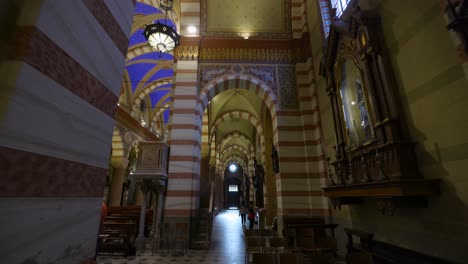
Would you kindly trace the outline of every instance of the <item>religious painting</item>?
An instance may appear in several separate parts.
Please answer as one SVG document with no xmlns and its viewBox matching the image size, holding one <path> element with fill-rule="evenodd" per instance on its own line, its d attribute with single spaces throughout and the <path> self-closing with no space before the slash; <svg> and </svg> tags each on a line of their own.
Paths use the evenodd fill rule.
<svg viewBox="0 0 468 264">
<path fill-rule="evenodd" d="M 373 133 L 371 121 L 369 115 L 366 91 L 365 91 L 360 70 L 352 58 L 347 58 L 341 63 L 341 68 L 338 72 L 341 76 L 336 79 L 340 80 L 339 88 L 339 92 L 341 100 L 342 115 L 345 122 L 345 133 L 348 138 L 348 145 L 351 147 L 356 147 L 371 142 L 373 138 Z"/>
</svg>

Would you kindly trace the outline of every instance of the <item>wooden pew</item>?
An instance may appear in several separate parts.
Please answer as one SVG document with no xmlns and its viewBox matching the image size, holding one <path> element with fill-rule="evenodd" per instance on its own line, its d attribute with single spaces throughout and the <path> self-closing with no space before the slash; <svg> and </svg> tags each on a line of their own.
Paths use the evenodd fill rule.
<svg viewBox="0 0 468 264">
<path fill-rule="evenodd" d="M 136 223 L 127 220 L 127 222 L 104 222 L 100 234 L 99 232 L 97 250 L 98 254 L 113 254 L 118 253 L 122 254 L 126 257 L 133 254 L 135 250 L 134 242 L 136 233 Z"/>
<path fill-rule="evenodd" d="M 140 214 L 141 206 L 137 205 L 133 205 L 129 206 L 119 206 L 109 207 L 107 212 L 108 216 L 127 217 L 133 220 L 137 225 L 137 230 L 139 230 L 139 226 Z M 151 208 L 146 210 L 145 219 L 145 228 L 144 230 L 145 236 L 148 236 L 152 224 L 153 214 L 153 209 Z"/>
</svg>

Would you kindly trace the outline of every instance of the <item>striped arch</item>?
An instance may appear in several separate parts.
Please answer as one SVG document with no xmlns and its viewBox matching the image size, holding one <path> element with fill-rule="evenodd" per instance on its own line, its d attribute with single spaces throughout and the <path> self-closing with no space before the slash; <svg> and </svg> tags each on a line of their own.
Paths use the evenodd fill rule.
<svg viewBox="0 0 468 264">
<path fill-rule="evenodd" d="M 202 129 L 201 146 L 202 157 L 208 157 L 210 149 L 209 146 L 209 120 L 208 111 L 206 108 L 203 115 Z"/>
<path fill-rule="evenodd" d="M 210 145 L 210 166 L 216 165 L 216 145 L 215 140 L 213 140 L 209 143 Z"/>
<path fill-rule="evenodd" d="M 292 24 L 293 38 L 298 39 L 302 38 L 303 33 L 307 32 L 308 31 L 307 24 L 307 8 L 306 4 L 304 0 L 292 0 L 291 11 Z"/>
<path fill-rule="evenodd" d="M 131 30 L 131 34 L 134 34 L 138 29 L 143 27 L 147 24 L 152 24 L 154 20 L 165 19 L 166 15 L 162 13 L 158 14 L 154 14 L 146 15 L 138 14 L 134 16 Z M 151 52 L 156 52 L 146 43 L 141 43 L 136 45 L 129 47 L 127 54 L 127 61 L 128 61 L 140 55 Z M 178 30 L 180 33 L 180 10 L 177 4 L 174 4 L 174 8 L 172 12 L 168 13 L 167 19 L 171 20 Z M 152 6 L 156 8 L 160 9 L 160 0 L 139 0 L 138 2 Z"/>
<path fill-rule="evenodd" d="M 126 155 L 124 146 L 122 134 L 120 130 L 115 125 L 112 138 L 112 153 L 111 160 L 112 166 L 117 167 L 122 167 L 128 165 L 123 163 L 126 159 Z"/>
<path fill-rule="evenodd" d="M 261 123 L 260 121 L 256 116 L 249 112 L 236 110 L 237 111 L 233 111 L 225 113 L 217 118 L 213 123 L 213 125 L 211 129 L 211 134 L 214 134 L 213 133 L 221 123 L 227 120 L 230 120 L 234 118 L 238 118 L 246 120 L 250 122 L 256 129 L 258 135 L 260 135 L 260 148 L 262 155 L 262 160 L 266 159 L 265 158 L 265 142 L 262 124 Z"/>
<path fill-rule="evenodd" d="M 220 155 L 220 159 L 222 160 L 224 156 L 228 152 L 236 150 L 242 152 L 246 156 L 249 161 L 250 159 L 251 153 L 246 149 L 243 146 L 239 145 L 231 145 L 223 150 Z"/>
<path fill-rule="evenodd" d="M 167 77 L 169 78 L 162 78 L 154 81 L 150 83 L 142 89 L 139 93 L 135 92 L 134 96 L 134 100 L 131 109 L 131 113 L 132 115 L 136 113 L 138 113 L 141 100 L 150 94 L 153 90 L 158 89 L 158 87 L 169 84 L 172 84 L 172 77 Z M 164 90 L 171 91 L 172 89 L 171 87 L 167 87 L 165 88 L 159 88 L 160 90 Z M 169 96 L 172 94 L 168 92 Z"/>
<path fill-rule="evenodd" d="M 141 79 L 134 92 L 134 97 L 139 94 L 144 88 L 149 85 L 146 82 L 157 72 L 162 69 L 173 69 L 174 65 L 172 60 L 168 60 L 164 61 L 158 61 L 153 68 L 144 75 Z M 133 64 L 142 62 L 144 62 L 147 60 L 138 60 L 130 63 Z M 165 77 L 168 78 L 173 78 L 171 77 Z"/>
<path fill-rule="evenodd" d="M 224 168 L 226 168 L 228 164 L 235 161 L 236 162 L 243 168 L 244 172 L 246 172 L 246 168 L 247 168 L 246 164 L 247 164 L 245 160 L 241 157 L 235 154 L 228 157 L 224 160 L 223 160 L 221 164 L 222 164 L 221 169 L 220 171 L 224 172 Z"/>
<path fill-rule="evenodd" d="M 139 29 L 144 29 L 146 25 L 154 24 L 152 23 L 156 20 L 165 19 L 166 17 L 166 15 L 162 13 L 158 13 L 158 14 L 145 15 L 141 15 L 137 17 L 135 16 L 132 24 L 131 33 L 132 34 Z M 168 18 L 168 20 L 173 20 L 170 18 Z M 154 7 L 160 7 L 158 6 L 160 5 L 156 6 Z"/>
<path fill-rule="evenodd" d="M 269 110 L 272 119 L 273 131 L 276 131 L 277 123 L 278 102 L 274 91 L 266 84 L 256 77 L 244 74 L 231 74 L 229 75 L 223 76 L 213 80 L 203 87 L 198 98 L 197 110 L 202 113 L 209 103 L 217 94 L 230 89 L 245 89 L 254 93 L 262 100 Z M 277 133 L 273 133 L 274 142 L 277 142 Z"/>
<path fill-rule="evenodd" d="M 129 61 L 136 57 L 140 56 L 141 55 L 153 52 L 156 52 L 146 43 L 139 43 L 141 44 L 137 44 L 130 47 L 128 51 L 126 60 Z"/>
<path fill-rule="evenodd" d="M 224 136 L 218 142 L 217 147 L 219 151 L 223 146 L 224 146 L 226 142 L 228 142 L 233 139 L 238 138 L 239 138 L 246 141 L 250 144 L 250 148 L 249 151 L 253 152 L 254 150 L 254 146 L 250 138 L 248 137 L 244 134 L 238 131 L 234 131 L 230 133 L 229 133 Z"/>
<path fill-rule="evenodd" d="M 152 110 L 150 114 L 150 122 L 151 126 L 157 127 L 158 131 L 160 131 L 161 135 L 163 135 L 166 131 L 166 127 L 164 121 L 163 112 L 170 107 L 171 103 L 172 102 L 168 102 L 164 104 L 162 104 L 158 103 Z M 166 94 L 161 100 L 162 103 L 167 98 L 171 97 L 171 93 Z"/>
<path fill-rule="evenodd" d="M 129 111 L 129 107 L 131 106 L 132 91 L 131 87 L 130 80 L 127 69 L 124 70 L 122 85 L 122 90 L 120 96 L 119 95 L 118 105 L 124 109 L 128 111 Z"/>
<path fill-rule="evenodd" d="M 155 7 L 159 7 L 159 5 L 160 1 L 158 0 L 138 0 L 138 2 L 142 3 Z"/>
</svg>

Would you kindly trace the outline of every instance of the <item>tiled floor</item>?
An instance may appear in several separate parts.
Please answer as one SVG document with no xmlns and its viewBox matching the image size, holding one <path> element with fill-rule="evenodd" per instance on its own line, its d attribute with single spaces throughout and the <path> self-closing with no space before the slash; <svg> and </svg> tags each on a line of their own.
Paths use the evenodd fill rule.
<svg viewBox="0 0 468 264">
<path fill-rule="evenodd" d="M 136 257 L 129 257 L 126 259 L 123 257 L 99 256 L 97 260 L 98 264 L 139 264 L 194 263 L 215 263 L 240 264 L 244 263 L 244 242 L 241 221 L 237 210 L 229 210 L 221 213 L 216 216 L 213 224 L 212 239 L 210 251 L 190 250 L 188 256 L 161 256 L 158 254 L 151 255 L 150 249 L 144 252 L 138 253 Z"/>
</svg>

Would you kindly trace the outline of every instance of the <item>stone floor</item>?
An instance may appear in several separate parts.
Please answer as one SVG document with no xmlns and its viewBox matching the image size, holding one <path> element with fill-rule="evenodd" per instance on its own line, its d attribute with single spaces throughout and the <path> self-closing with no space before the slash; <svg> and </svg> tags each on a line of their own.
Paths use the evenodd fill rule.
<svg viewBox="0 0 468 264">
<path fill-rule="evenodd" d="M 162 256 L 156 253 L 153 256 L 149 250 L 138 253 L 136 257 L 129 257 L 126 259 L 120 256 L 99 256 L 97 260 L 97 264 L 145 264 L 188 263 L 216 263 L 239 264 L 244 263 L 244 244 L 241 220 L 237 210 L 227 210 L 217 215 L 213 223 L 212 238 L 211 247 L 209 251 L 205 250 L 190 250 L 188 256 Z"/>
</svg>

